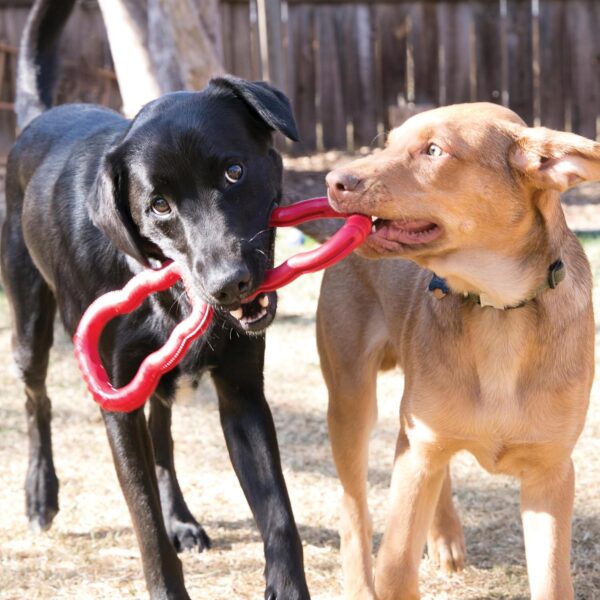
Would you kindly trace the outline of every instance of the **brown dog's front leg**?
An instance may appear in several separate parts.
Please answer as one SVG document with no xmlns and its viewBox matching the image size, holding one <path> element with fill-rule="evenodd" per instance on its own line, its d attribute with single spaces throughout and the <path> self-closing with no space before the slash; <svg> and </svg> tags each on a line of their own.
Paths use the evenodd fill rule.
<svg viewBox="0 0 600 600">
<path fill-rule="evenodd" d="M 522 480 L 521 489 L 521 510 L 525 541 L 528 574 L 532 600 L 572 600 L 574 596 L 570 570 L 571 524 L 574 495 L 574 471 L 570 457 L 566 463 L 543 474 L 537 473 Z"/>
<path fill-rule="evenodd" d="M 446 473 L 445 468 L 450 457 L 442 456 L 437 449 L 420 444 L 411 446 L 405 431 L 401 430 L 398 441 L 391 485 L 390 509 L 384 535 L 377 559 L 375 574 L 375 589 L 378 600 L 418 600 L 420 596 L 418 588 L 418 570 L 426 540 L 427 532 L 430 526 Z"/>
<path fill-rule="evenodd" d="M 339 519 L 344 595 L 345 600 L 374 600 L 372 548 L 372 525 L 368 506 L 367 491 L 369 438 L 377 418 L 376 380 L 384 351 L 382 345 L 374 346 L 372 332 L 381 330 L 381 316 L 376 305 L 366 309 L 362 297 L 352 291 L 337 287 L 340 270 L 335 268 L 325 273 L 317 316 L 317 339 L 322 372 L 328 389 L 328 426 L 333 457 L 343 491 Z M 340 319 L 339 303 L 330 290 L 344 296 L 344 324 Z M 369 325 L 347 326 L 366 314 L 371 318 Z"/>
<path fill-rule="evenodd" d="M 182 566 L 168 537 L 163 521 L 155 472 L 153 451 L 143 409 L 127 414 L 102 412 L 118 477 L 130 512 L 141 553 L 146 583 L 152 600 L 190 600 L 184 585 Z"/>
</svg>

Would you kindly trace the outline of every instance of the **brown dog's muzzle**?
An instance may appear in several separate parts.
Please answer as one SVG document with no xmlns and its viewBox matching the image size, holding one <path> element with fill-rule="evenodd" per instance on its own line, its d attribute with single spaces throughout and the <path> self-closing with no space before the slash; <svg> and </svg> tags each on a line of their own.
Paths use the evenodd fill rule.
<svg viewBox="0 0 600 600">
<path fill-rule="evenodd" d="M 326 177 L 326 182 L 330 204 L 338 211 L 346 212 L 356 195 L 357 189 L 363 180 L 351 172 L 341 169 L 337 169 L 328 173 Z"/>
</svg>

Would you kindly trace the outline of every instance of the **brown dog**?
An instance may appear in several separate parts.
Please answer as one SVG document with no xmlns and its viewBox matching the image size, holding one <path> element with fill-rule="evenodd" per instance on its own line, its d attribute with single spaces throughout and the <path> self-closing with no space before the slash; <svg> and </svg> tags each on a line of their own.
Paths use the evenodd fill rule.
<svg viewBox="0 0 600 600">
<path fill-rule="evenodd" d="M 322 367 L 329 391 L 329 426 L 334 458 L 344 491 L 341 524 L 343 573 L 347 598 L 390 600 L 419 598 L 418 567 L 429 531 L 430 552 L 449 568 L 460 568 L 465 557 L 462 529 L 452 503 L 448 464 L 453 454 L 466 448 L 489 472 L 513 475 L 521 481 L 521 505 L 531 596 L 537 600 L 570 600 L 573 596 L 569 559 L 574 482 L 571 452 L 584 424 L 594 370 L 594 327 L 589 264 L 577 238 L 567 229 L 558 193 L 583 180 L 600 179 L 600 145 L 572 134 L 528 127 L 512 111 L 489 103 L 446 107 L 419 114 L 391 133 L 384 150 L 327 175 L 330 201 L 339 211 L 364 213 L 377 218 L 373 232 L 359 252 L 368 258 L 396 258 L 371 262 L 355 255 L 325 273 L 318 312 L 318 340 Z M 400 429 L 391 486 L 391 508 L 373 576 L 371 561 L 371 529 L 366 498 L 368 437 L 376 417 L 376 372 L 397 365 L 405 371 L 405 386 L 400 412 Z"/>
</svg>

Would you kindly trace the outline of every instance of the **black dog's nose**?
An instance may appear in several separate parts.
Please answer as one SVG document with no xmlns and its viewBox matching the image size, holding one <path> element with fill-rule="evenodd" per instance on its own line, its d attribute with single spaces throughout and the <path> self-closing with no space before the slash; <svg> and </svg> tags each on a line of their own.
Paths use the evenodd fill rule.
<svg viewBox="0 0 600 600">
<path fill-rule="evenodd" d="M 243 266 L 230 271 L 226 273 L 219 273 L 205 282 L 206 291 L 219 303 L 225 305 L 233 304 L 250 291 L 252 282 L 252 277 L 250 272 L 247 267 Z"/>
<path fill-rule="evenodd" d="M 361 181 L 361 179 L 352 173 L 341 169 L 337 169 L 328 173 L 326 180 L 327 185 L 331 191 L 338 192 L 350 192 L 355 191 Z"/>
</svg>

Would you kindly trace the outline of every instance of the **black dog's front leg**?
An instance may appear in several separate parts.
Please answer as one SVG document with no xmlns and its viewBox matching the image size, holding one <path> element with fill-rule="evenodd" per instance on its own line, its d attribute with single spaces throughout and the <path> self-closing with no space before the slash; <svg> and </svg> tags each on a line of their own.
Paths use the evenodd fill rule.
<svg viewBox="0 0 600 600">
<path fill-rule="evenodd" d="M 303 553 L 282 472 L 275 430 L 270 410 L 264 397 L 263 380 L 264 337 L 253 337 L 241 336 L 230 341 L 217 369 L 213 370 L 213 378 L 218 392 L 221 422 L 232 463 L 254 516 L 263 539 L 266 562 L 266 586 L 265 596 L 266 600 L 305 600 L 310 598 L 304 574 Z"/>
<path fill-rule="evenodd" d="M 210 539 L 204 530 L 191 513 L 185 501 L 175 472 L 174 455 L 174 445 L 171 432 L 172 411 L 156 394 L 151 397 L 149 426 L 152 439 L 156 464 L 156 472 L 164 522 L 171 541 L 178 552 L 197 548 L 200 552 L 210 547 Z"/>
<path fill-rule="evenodd" d="M 118 477 L 130 512 L 141 553 L 146 583 L 152 600 L 190 600 L 184 585 L 182 566 L 168 537 L 163 521 L 155 472 L 153 451 L 143 409 L 128 414 L 103 412 L 104 419 Z"/>
</svg>

